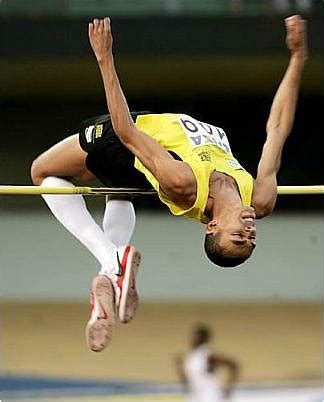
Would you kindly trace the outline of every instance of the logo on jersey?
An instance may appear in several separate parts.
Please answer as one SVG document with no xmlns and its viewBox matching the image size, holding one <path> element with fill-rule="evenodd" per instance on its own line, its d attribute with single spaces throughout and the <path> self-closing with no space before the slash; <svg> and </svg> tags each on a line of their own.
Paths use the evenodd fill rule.
<svg viewBox="0 0 324 402">
<path fill-rule="evenodd" d="M 93 131 L 95 126 L 93 125 L 91 125 L 85 129 L 85 135 L 87 143 L 88 143 L 92 142 L 93 136 Z"/>
<path fill-rule="evenodd" d="M 195 119 L 190 116 L 181 114 L 179 118 L 180 123 L 192 147 L 195 147 L 203 145 L 209 145 L 211 144 L 216 145 L 226 152 L 232 154 L 228 140 L 224 130 L 218 127 L 205 123 L 199 121 Z"/>
<path fill-rule="evenodd" d="M 206 161 L 209 162 L 211 161 L 210 153 L 206 151 L 201 151 L 203 152 L 199 152 L 198 155 L 203 163 L 204 162 Z"/>
<path fill-rule="evenodd" d="M 243 168 L 239 163 L 237 160 L 230 159 L 226 159 L 227 164 L 231 167 L 235 169 L 242 169 L 243 171 Z"/>
<path fill-rule="evenodd" d="M 95 138 L 100 138 L 102 136 L 103 128 L 103 124 L 100 124 L 96 126 L 95 131 Z"/>
<path fill-rule="evenodd" d="M 97 125 L 91 125 L 85 129 L 85 135 L 87 143 L 94 143 L 95 139 L 99 138 L 102 136 L 103 130 L 103 124 L 99 124 Z"/>
</svg>

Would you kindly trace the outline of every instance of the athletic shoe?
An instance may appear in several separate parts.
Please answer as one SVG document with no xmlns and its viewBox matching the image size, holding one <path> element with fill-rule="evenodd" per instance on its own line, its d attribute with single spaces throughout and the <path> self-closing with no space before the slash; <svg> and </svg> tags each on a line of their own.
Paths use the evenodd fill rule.
<svg viewBox="0 0 324 402">
<path fill-rule="evenodd" d="M 132 320 L 138 307 L 139 299 L 136 287 L 136 277 L 141 258 L 140 252 L 130 245 L 118 247 L 117 256 L 118 270 L 115 274 L 116 281 L 113 282 L 116 296 L 116 304 L 118 308 L 119 318 L 122 323 L 127 323 Z"/>
<path fill-rule="evenodd" d="M 115 298 L 113 286 L 109 278 L 103 275 L 98 275 L 93 280 L 91 294 L 91 316 L 86 328 L 86 336 L 89 349 L 95 352 L 101 352 L 111 341 L 114 327 L 116 323 Z"/>
</svg>

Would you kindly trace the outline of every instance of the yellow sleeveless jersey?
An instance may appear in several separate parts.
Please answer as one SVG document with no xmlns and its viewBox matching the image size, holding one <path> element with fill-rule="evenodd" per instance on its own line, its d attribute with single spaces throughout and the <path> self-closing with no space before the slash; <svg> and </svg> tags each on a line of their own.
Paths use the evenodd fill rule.
<svg viewBox="0 0 324 402">
<path fill-rule="evenodd" d="M 207 203 L 209 192 L 209 180 L 210 176 L 213 171 L 224 173 L 234 178 L 238 186 L 243 205 L 248 207 L 251 203 L 253 184 L 253 178 L 239 163 L 232 155 L 229 143 L 225 133 L 221 128 L 205 123 L 199 121 L 185 114 L 176 114 L 166 113 L 164 114 L 151 114 L 138 116 L 135 123 L 137 128 L 141 130 L 154 139 L 164 148 L 168 151 L 172 151 L 191 167 L 196 179 L 197 185 L 197 193 L 196 200 L 193 206 L 187 210 L 183 209 L 167 199 L 161 192 L 159 188 L 159 184 L 150 171 L 144 167 L 140 161 L 135 157 L 134 167 L 144 174 L 153 187 L 158 193 L 160 200 L 168 206 L 171 212 L 175 215 L 185 215 L 204 223 L 206 223 L 210 220 L 203 214 Z"/>
</svg>

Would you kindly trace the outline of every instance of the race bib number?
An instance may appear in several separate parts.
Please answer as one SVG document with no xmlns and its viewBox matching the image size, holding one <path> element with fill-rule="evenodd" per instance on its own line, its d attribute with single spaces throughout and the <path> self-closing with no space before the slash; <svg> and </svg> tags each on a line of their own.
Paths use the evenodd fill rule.
<svg viewBox="0 0 324 402">
<path fill-rule="evenodd" d="M 181 114 L 179 118 L 180 123 L 189 141 L 193 148 L 203 145 L 208 145 L 212 144 L 216 145 L 226 152 L 232 154 L 228 140 L 224 130 L 218 127 L 205 123 L 199 121 L 187 115 Z"/>
</svg>

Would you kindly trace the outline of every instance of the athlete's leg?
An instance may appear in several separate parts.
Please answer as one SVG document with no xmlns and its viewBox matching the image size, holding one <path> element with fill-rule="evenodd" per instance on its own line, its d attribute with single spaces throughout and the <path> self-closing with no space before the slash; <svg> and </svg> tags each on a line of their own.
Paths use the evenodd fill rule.
<svg viewBox="0 0 324 402">
<path fill-rule="evenodd" d="M 116 247 L 105 236 L 102 230 L 96 223 L 90 214 L 86 206 L 84 199 L 81 195 L 43 195 L 43 198 L 54 215 L 80 242 L 86 246 L 99 262 L 106 275 L 112 275 L 114 270 L 114 260 L 116 257 Z M 32 164 L 31 173 L 34 184 L 51 187 L 70 186 L 74 185 L 66 178 L 80 182 L 90 181 L 96 178 L 92 174 L 86 167 L 85 160 L 87 155 L 81 148 L 79 144 L 78 135 L 73 135 L 58 143 L 38 157 Z"/>
<path fill-rule="evenodd" d="M 141 258 L 140 254 L 133 246 L 129 245 L 133 232 L 135 224 L 135 212 L 132 202 L 127 197 L 115 196 L 108 196 L 103 221 L 103 227 L 105 235 L 108 241 L 114 243 L 118 248 L 119 271 L 115 281 L 113 281 L 116 297 L 116 301 L 118 308 L 119 318 L 121 322 L 126 323 L 132 320 L 138 307 L 138 294 L 136 288 L 136 276 Z M 100 274 L 105 274 L 104 269 L 102 269 Z"/>
<path fill-rule="evenodd" d="M 109 242 L 112 242 L 115 246 L 119 247 L 129 243 L 133 234 L 134 229 L 135 225 L 135 211 L 132 202 L 124 197 L 122 198 L 114 196 L 109 196 L 106 200 L 106 206 L 104 215 L 103 220 L 103 228 L 105 235 Z"/>
<path fill-rule="evenodd" d="M 80 182 L 84 182 L 94 180 L 95 176 L 87 169 L 85 161 L 86 159 L 87 153 L 83 151 L 79 144 L 78 134 L 76 134 L 66 138 L 53 146 L 36 158 L 33 163 L 31 169 L 31 174 L 32 180 L 35 185 L 41 185 L 43 180 L 47 177 L 50 176 L 73 179 Z"/>
<path fill-rule="evenodd" d="M 84 199 L 81 195 L 42 195 L 45 201 L 56 218 L 94 255 L 101 265 L 101 270 L 106 274 L 95 277 L 92 283 L 91 299 L 92 309 L 91 316 L 86 328 L 86 335 L 89 348 L 94 351 L 101 351 L 107 346 L 111 339 L 115 322 L 115 297 L 111 281 L 107 277 L 108 275 L 115 280 L 115 261 L 117 253 L 117 249 L 105 236 L 103 231 L 96 223 L 87 209 Z M 31 167 L 31 174 L 34 184 L 46 186 L 74 186 L 68 179 L 83 183 L 95 178 L 88 170 L 85 163 L 87 154 L 80 148 L 78 135 L 73 135 L 55 145 L 36 159 Z"/>
</svg>

